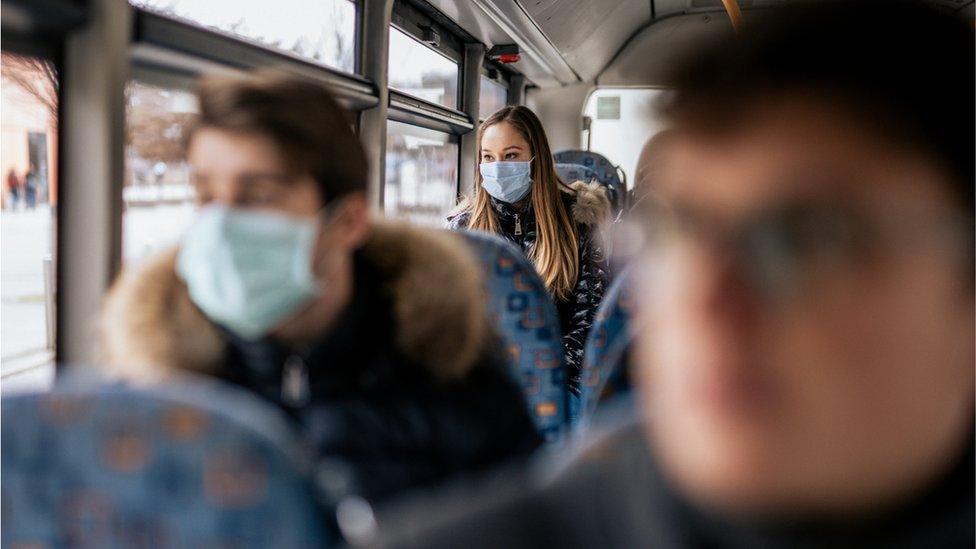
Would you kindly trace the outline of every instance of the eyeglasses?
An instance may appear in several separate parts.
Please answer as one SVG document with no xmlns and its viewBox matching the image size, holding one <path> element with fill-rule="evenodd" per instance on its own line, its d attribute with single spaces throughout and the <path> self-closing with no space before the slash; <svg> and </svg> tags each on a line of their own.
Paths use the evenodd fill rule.
<svg viewBox="0 0 976 549">
<path fill-rule="evenodd" d="M 662 252 L 678 246 L 697 245 L 730 255 L 736 260 L 754 289 L 770 298 L 788 297 L 803 287 L 809 278 L 828 271 L 851 270 L 889 252 L 915 250 L 920 243 L 928 252 L 953 253 L 972 259 L 973 249 L 973 219 L 927 220 L 915 218 L 897 218 L 884 222 L 856 209 L 842 205 L 812 202 L 800 202 L 761 213 L 742 223 L 733 226 L 689 209 L 663 207 L 658 202 L 643 206 L 643 218 L 638 224 L 643 246 L 647 253 L 663 257 Z"/>
</svg>

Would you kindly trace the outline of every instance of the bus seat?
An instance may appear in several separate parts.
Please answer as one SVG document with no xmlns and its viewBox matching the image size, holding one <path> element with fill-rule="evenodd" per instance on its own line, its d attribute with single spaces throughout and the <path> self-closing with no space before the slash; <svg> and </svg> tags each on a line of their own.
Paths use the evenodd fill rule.
<svg viewBox="0 0 976 549">
<path fill-rule="evenodd" d="M 614 217 L 618 216 L 627 206 L 627 191 L 625 182 L 622 178 L 623 173 L 604 156 L 596 152 L 579 150 L 564 150 L 555 153 L 553 156 L 557 164 L 574 164 L 586 168 L 595 174 L 595 179 L 608 188 L 608 192 L 613 210 Z"/>
<path fill-rule="evenodd" d="M 547 442 L 561 441 L 567 424 L 567 388 L 559 319 L 555 306 L 534 268 L 515 246 L 498 236 L 474 231 L 460 231 L 483 266 L 489 312 L 493 324 L 504 341 L 506 352 L 513 366 L 515 375 L 522 385 L 531 414 L 540 432 Z"/>
<path fill-rule="evenodd" d="M 595 172 L 589 168 L 578 164 L 564 163 L 555 163 L 555 169 L 559 178 L 566 183 L 571 183 L 575 181 L 584 181 L 584 182 L 599 181 Z"/>
<path fill-rule="evenodd" d="M 629 270 L 625 270 L 611 285 L 598 310 L 585 347 L 580 400 L 579 420 L 585 422 L 594 412 L 599 402 L 615 395 L 628 392 L 631 387 L 627 367 L 628 357 L 632 340 L 629 325 L 633 309 L 633 303 L 628 282 Z"/>
<path fill-rule="evenodd" d="M 4 396 L 2 400 L 2 546 L 33 547 L 318 547 L 334 545 L 334 539 L 320 516 L 300 448 L 283 418 L 253 397 L 206 381 L 203 385 L 169 386 L 149 390 L 120 387 L 59 388 L 52 392 Z"/>
</svg>

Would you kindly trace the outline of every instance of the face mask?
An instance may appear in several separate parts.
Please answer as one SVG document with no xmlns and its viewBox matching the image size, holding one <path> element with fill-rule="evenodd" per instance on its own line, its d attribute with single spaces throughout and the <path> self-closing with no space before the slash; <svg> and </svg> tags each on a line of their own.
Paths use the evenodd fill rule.
<svg viewBox="0 0 976 549">
<path fill-rule="evenodd" d="M 489 195 L 502 202 L 513 203 L 519 201 L 528 193 L 532 186 L 531 171 L 531 160 L 529 161 L 499 161 L 488 163 L 481 163 L 479 167 L 482 178 L 482 185 Z"/>
<path fill-rule="evenodd" d="M 303 218 L 275 213 L 237 210 L 211 204 L 203 209 L 183 240 L 177 262 L 177 272 L 187 285 L 191 299 L 211 320 L 245 339 L 255 340 L 268 334 L 273 328 L 311 302 L 320 291 L 320 285 L 313 273 L 312 257 L 320 225 L 318 217 Z"/>
</svg>

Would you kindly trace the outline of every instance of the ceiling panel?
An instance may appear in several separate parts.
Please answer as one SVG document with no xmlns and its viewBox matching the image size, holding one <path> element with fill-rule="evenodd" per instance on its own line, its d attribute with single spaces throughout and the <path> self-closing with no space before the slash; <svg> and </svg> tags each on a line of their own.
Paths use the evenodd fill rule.
<svg viewBox="0 0 976 549">
<path fill-rule="evenodd" d="M 600 86 L 642 86 L 667 87 L 666 74 L 676 56 L 680 56 L 705 36 L 733 31 L 731 25 L 724 13 L 699 13 L 695 14 L 678 15 L 659 20 L 636 36 L 627 47 L 606 69 L 595 82 Z"/>
<path fill-rule="evenodd" d="M 524 10 L 515 0 L 426 0 L 434 7 L 489 47 L 500 44 L 519 44 L 523 58 L 512 66 L 523 74 L 536 85 L 542 87 L 560 86 L 578 81 L 576 73 Z"/>
<path fill-rule="evenodd" d="M 580 77 L 585 81 L 593 79 L 611 59 L 623 43 L 638 29 L 647 23 L 651 16 L 649 0 L 520 0 L 520 4 Z"/>
</svg>

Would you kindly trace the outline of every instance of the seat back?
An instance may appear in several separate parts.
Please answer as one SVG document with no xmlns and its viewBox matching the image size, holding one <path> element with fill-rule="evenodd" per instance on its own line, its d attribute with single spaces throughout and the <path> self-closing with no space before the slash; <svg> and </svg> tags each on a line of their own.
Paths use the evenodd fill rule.
<svg viewBox="0 0 976 549">
<path fill-rule="evenodd" d="M 598 181 L 596 173 L 589 168 L 578 164 L 564 163 L 555 163 L 555 169 L 560 179 L 567 183 L 571 183 L 575 181 L 581 181 L 585 182 Z"/>
<path fill-rule="evenodd" d="M 562 439 L 567 423 L 567 388 L 559 319 L 555 306 L 534 268 L 517 247 L 500 237 L 482 232 L 461 231 L 483 268 L 489 312 L 493 325 L 502 338 L 516 378 L 521 382 L 530 411 L 539 431 L 548 443 Z"/>
<path fill-rule="evenodd" d="M 621 177 L 622 172 L 618 172 L 618 167 L 614 166 L 606 157 L 596 152 L 579 150 L 566 150 L 557 152 L 553 156 L 557 164 L 574 164 L 590 170 L 594 174 L 593 178 L 584 179 L 584 181 L 596 180 L 607 187 L 615 218 L 626 206 L 628 197 L 625 182 Z M 573 182 L 572 177 L 565 182 Z"/>
<path fill-rule="evenodd" d="M 581 387 L 579 419 L 585 421 L 595 410 L 599 401 L 617 393 L 626 392 L 630 387 L 627 365 L 632 337 L 629 324 L 632 316 L 633 304 L 628 280 L 629 271 L 625 270 L 617 278 L 609 288 L 596 314 L 585 348 Z"/>
<path fill-rule="evenodd" d="M 2 400 L 2 546 L 170 547 L 330 547 L 333 539 L 319 514 L 311 482 L 305 474 L 309 464 L 298 451 L 300 447 L 290 435 L 288 423 L 253 397 L 209 383 L 203 386 L 193 385 L 146 390 L 117 387 L 58 389 L 51 393 L 4 396 Z"/>
</svg>

